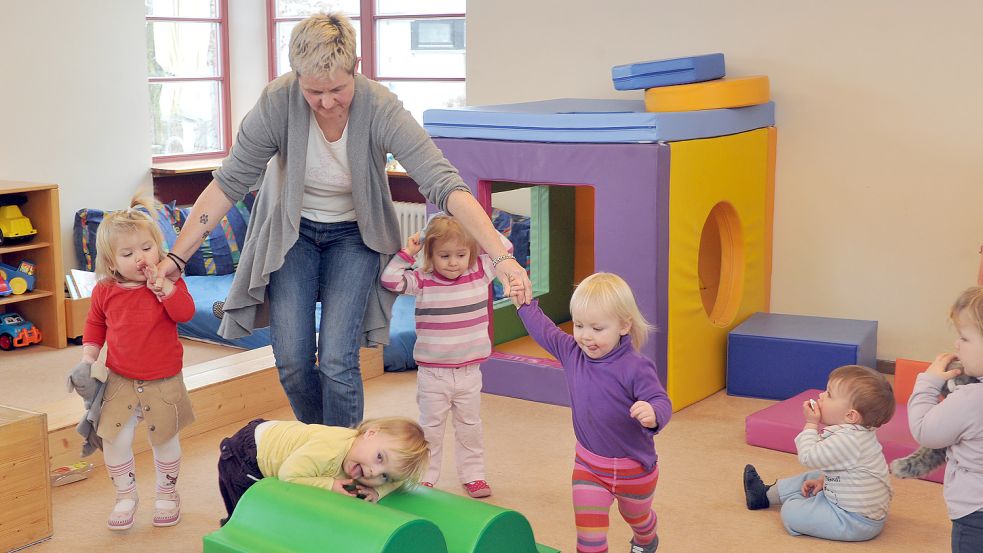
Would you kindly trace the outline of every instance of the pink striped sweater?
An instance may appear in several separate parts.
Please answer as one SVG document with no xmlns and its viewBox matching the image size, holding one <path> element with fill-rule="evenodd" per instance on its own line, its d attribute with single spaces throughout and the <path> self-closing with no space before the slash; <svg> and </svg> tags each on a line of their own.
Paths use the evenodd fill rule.
<svg viewBox="0 0 983 553">
<path fill-rule="evenodd" d="M 405 249 L 401 249 L 391 260 L 382 275 L 382 285 L 392 291 L 416 296 L 415 313 L 417 339 L 414 350 L 414 358 L 420 366 L 454 368 L 483 362 L 490 355 L 491 343 L 488 327 L 489 307 L 489 286 L 495 276 L 491 259 L 487 254 L 480 254 L 476 264 L 456 279 L 449 280 L 436 273 L 411 268 L 415 260 Z"/>
</svg>

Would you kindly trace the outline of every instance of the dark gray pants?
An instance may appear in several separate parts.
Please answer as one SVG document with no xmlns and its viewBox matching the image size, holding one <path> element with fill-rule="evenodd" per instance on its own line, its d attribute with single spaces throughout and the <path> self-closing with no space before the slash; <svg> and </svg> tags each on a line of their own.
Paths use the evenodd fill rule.
<svg viewBox="0 0 983 553">
<path fill-rule="evenodd" d="M 951 538 L 952 553 L 976 553 L 983 552 L 983 511 L 978 511 L 974 513 L 952 521 L 953 524 Z"/>
<path fill-rule="evenodd" d="M 255 428 L 265 419 L 255 419 L 233 435 L 222 440 L 220 447 L 220 458 L 218 464 L 218 475 L 220 491 L 229 517 L 231 516 L 238 501 L 249 487 L 263 477 L 257 463 L 257 449 L 255 439 Z"/>
</svg>

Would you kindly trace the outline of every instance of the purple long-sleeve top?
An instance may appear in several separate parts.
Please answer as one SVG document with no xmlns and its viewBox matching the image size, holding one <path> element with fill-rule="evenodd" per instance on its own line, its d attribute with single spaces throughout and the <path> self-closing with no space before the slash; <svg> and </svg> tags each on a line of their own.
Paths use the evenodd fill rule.
<svg viewBox="0 0 983 553">
<path fill-rule="evenodd" d="M 591 359 L 579 347 L 572 336 L 559 329 L 542 311 L 535 300 L 528 305 L 519 306 L 518 314 L 532 338 L 562 364 L 570 393 L 572 417 L 575 435 L 579 443 L 593 453 L 606 457 L 627 457 L 635 460 L 651 471 L 658 459 L 652 437 L 665 427 L 672 415 L 672 404 L 658 376 L 655 363 L 633 349 L 629 336 L 622 336 L 620 343 L 610 352 L 600 359 Z M 645 427 L 630 415 L 630 407 L 638 400 L 649 402 L 654 409 L 657 425 L 651 429 Z"/>
</svg>

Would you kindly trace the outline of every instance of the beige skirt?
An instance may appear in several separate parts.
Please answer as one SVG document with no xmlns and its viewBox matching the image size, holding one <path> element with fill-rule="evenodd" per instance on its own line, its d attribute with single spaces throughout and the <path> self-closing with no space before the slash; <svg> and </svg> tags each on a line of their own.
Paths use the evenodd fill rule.
<svg viewBox="0 0 983 553">
<path fill-rule="evenodd" d="M 113 441 L 124 424 L 130 420 L 136 411 L 138 418 L 145 421 L 151 443 L 155 445 L 161 444 L 171 439 L 181 429 L 195 420 L 191 402 L 183 378 L 183 372 L 168 378 L 153 380 L 141 380 L 129 379 L 109 370 L 97 434 L 104 440 Z"/>
</svg>

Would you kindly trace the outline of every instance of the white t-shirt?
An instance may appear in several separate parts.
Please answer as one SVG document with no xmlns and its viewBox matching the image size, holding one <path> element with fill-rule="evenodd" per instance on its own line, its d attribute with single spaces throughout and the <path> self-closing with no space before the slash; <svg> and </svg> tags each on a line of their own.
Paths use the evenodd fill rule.
<svg viewBox="0 0 983 553">
<path fill-rule="evenodd" d="M 310 118 L 305 184 L 301 214 L 303 218 L 319 222 L 330 222 L 352 221 L 356 219 L 352 194 L 352 184 L 347 155 L 347 141 L 348 131 L 347 124 L 341 136 L 335 143 L 326 140 L 313 114 Z"/>
</svg>

